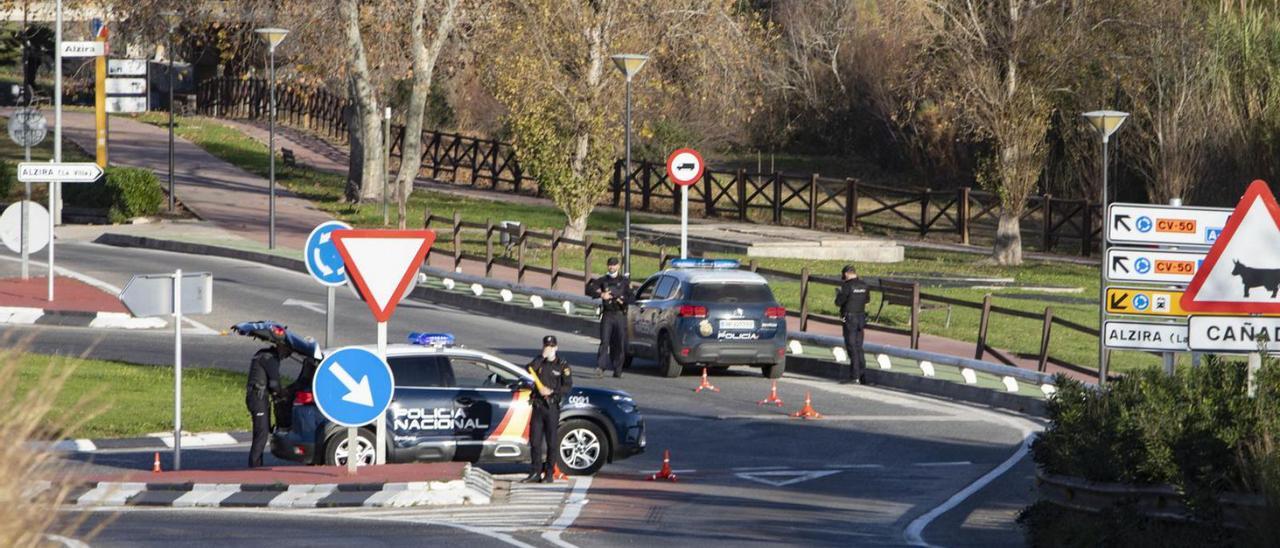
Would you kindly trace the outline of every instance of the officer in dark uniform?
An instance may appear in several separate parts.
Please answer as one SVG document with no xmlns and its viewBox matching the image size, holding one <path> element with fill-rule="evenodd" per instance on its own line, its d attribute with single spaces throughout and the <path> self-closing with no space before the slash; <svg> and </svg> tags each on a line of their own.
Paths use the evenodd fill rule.
<svg viewBox="0 0 1280 548">
<path fill-rule="evenodd" d="M 843 322 L 843 334 L 845 346 L 850 362 L 850 375 L 842 380 L 842 383 L 852 383 L 865 384 L 865 357 L 863 351 L 864 330 L 867 324 L 866 306 L 870 295 L 869 286 L 859 278 L 853 264 L 844 266 L 842 273 L 843 281 L 836 294 L 835 303 L 839 308 Z"/>
<path fill-rule="evenodd" d="M 248 467 L 263 467 L 263 452 L 267 443 L 271 427 L 270 415 L 273 402 L 284 398 L 284 391 L 280 381 L 280 363 L 291 355 L 291 351 L 285 339 L 285 329 L 273 325 L 270 335 L 276 344 L 271 347 L 260 349 L 252 358 L 246 390 L 246 404 L 252 419 L 253 432 Z"/>
<path fill-rule="evenodd" d="M 627 308 L 632 299 L 629 277 L 620 273 L 620 260 L 616 257 L 610 257 L 607 262 L 608 273 L 592 280 L 587 284 L 586 293 L 589 297 L 601 299 L 602 309 L 600 328 L 600 346 L 598 351 L 596 372 L 597 378 L 601 377 L 606 369 L 612 369 L 614 377 L 621 377 L 626 350 L 627 316 Z"/>
<path fill-rule="evenodd" d="M 532 397 L 532 415 L 530 429 L 531 471 L 522 482 L 527 483 L 539 482 L 550 483 L 554 481 L 554 468 L 559 451 L 558 427 L 561 402 L 572 387 L 572 381 L 570 364 L 557 354 L 557 339 L 549 335 L 543 338 L 542 353 L 527 366 L 528 372 L 534 377 L 535 391 Z"/>
</svg>

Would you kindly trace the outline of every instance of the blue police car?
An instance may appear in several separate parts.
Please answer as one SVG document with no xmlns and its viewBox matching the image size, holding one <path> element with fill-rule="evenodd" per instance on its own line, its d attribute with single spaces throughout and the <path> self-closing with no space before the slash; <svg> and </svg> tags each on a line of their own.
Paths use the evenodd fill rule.
<svg viewBox="0 0 1280 548">
<path fill-rule="evenodd" d="M 454 346 L 451 334 L 411 334 L 410 344 L 388 345 L 387 358 L 397 386 L 385 417 L 387 428 L 387 462 L 442 461 L 493 462 L 526 462 L 531 458 L 528 442 L 533 379 L 526 369 L 485 352 Z M 623 391 L 574 387 L 561 404 L 558 466 L 569 475 L 592 475 L 607 463 L 644 452 L 646 442 L 644 421 L 633 398 Z M 312 392 L 300 390 L 294 394 L 291 427 L 273 432 L 271 451 L 278 458 L 312 464 L 345 465 L 353 453 L 359 465 L 373 464 L 375 437 L 373 426 L 360 427 L 353 452 L 349 447 L 344 428 L 329 422 L 316 406 Z"/>
</svg>

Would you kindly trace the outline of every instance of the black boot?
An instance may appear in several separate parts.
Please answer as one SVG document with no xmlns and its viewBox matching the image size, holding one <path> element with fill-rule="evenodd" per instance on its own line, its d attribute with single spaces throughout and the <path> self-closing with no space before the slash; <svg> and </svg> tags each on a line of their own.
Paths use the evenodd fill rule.
<svg viewBox="0 0 1280 548">
<path fill-rule="evenodd" d="M 521 483 L 537 483 L 541 481 L 544 481 L 540 474 L 536 472 L 532 472 L 527 476 L 518 482 Z"/>
</svg>

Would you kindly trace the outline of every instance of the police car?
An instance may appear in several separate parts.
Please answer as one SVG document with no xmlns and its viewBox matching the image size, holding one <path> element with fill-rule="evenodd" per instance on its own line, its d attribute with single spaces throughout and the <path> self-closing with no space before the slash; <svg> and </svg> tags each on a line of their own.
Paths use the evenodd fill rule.
<svg viewBox="0 0 1280 548">
<path fill-rule="evenodd" d="M 654 274 L 639 287 L 628 310 L 629 330 L 627 364 L 636 356 L 654 358 L 665 377 L 677 377 L 686 366 L 720 367 L 734 365 L 759 366 L 766 377 L 779 379 L 785 371 L 786 312 L 773 295 L 764 277 L 752 272 L 739 270 L 737 260 L 678 259 L 671 262 L 672 268 Z"/>
<path fill-rule="evenodd" d="M 385 417 L 387 428 L 387 462 L 442 461 L 494 462 L 528 462 L 531 456 L 528 442 L 533 378 L 524 368 L 484 352 L 455 346 L 452 335 L 416 333 L 410 335 L 410 344 L 388 345 L 387 358 L 397 386 Z M 646 442 L 644 421 L 633 398 L 623 391 L 574 387 L 561 404 L 558 466 L 569 475 L 592 475 L 607 463 L 644 452 Z M 311 464 L 345 465 L 352 452 L 348 446 L 345 428 L 329 422 L 316 406 L 312 392 L 300 391 L 294 394 L 291 429 L 278 429 L 272 436 L 272 453 L 279 458 Z M 373 464 L 375 436 L 373 426 L 359 428 L 354 455 L 360 465 Z"/>
</svg>

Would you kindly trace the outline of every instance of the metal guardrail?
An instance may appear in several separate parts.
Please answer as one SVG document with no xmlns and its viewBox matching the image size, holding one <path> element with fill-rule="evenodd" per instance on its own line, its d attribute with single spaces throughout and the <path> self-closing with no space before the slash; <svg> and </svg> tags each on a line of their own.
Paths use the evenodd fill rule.
<svg viewBox="0 0 1280 548">
<path fill-rule="evenodd" d="M 1191 511 L 1184 502 L 1184 493 L 1170 485 L 1142 485 L 1096 482 L 1074 477 L 1049 474 L 1037 468 L 1036 477 L 1037 488 L 1043 500 L 1065 508 L 1097 514 L 1112 512 L 1118 505 L 1152 518 L 1186 522 L 1194 521 Z M 1229 527 L 1243 529 L 1255 524 L 1263 517 L 1267 503 L 1265 496 L 1245 493 L 1221 493 L 1217 498 L 1222 510 L 1221 523 Z"/>
</svg>

